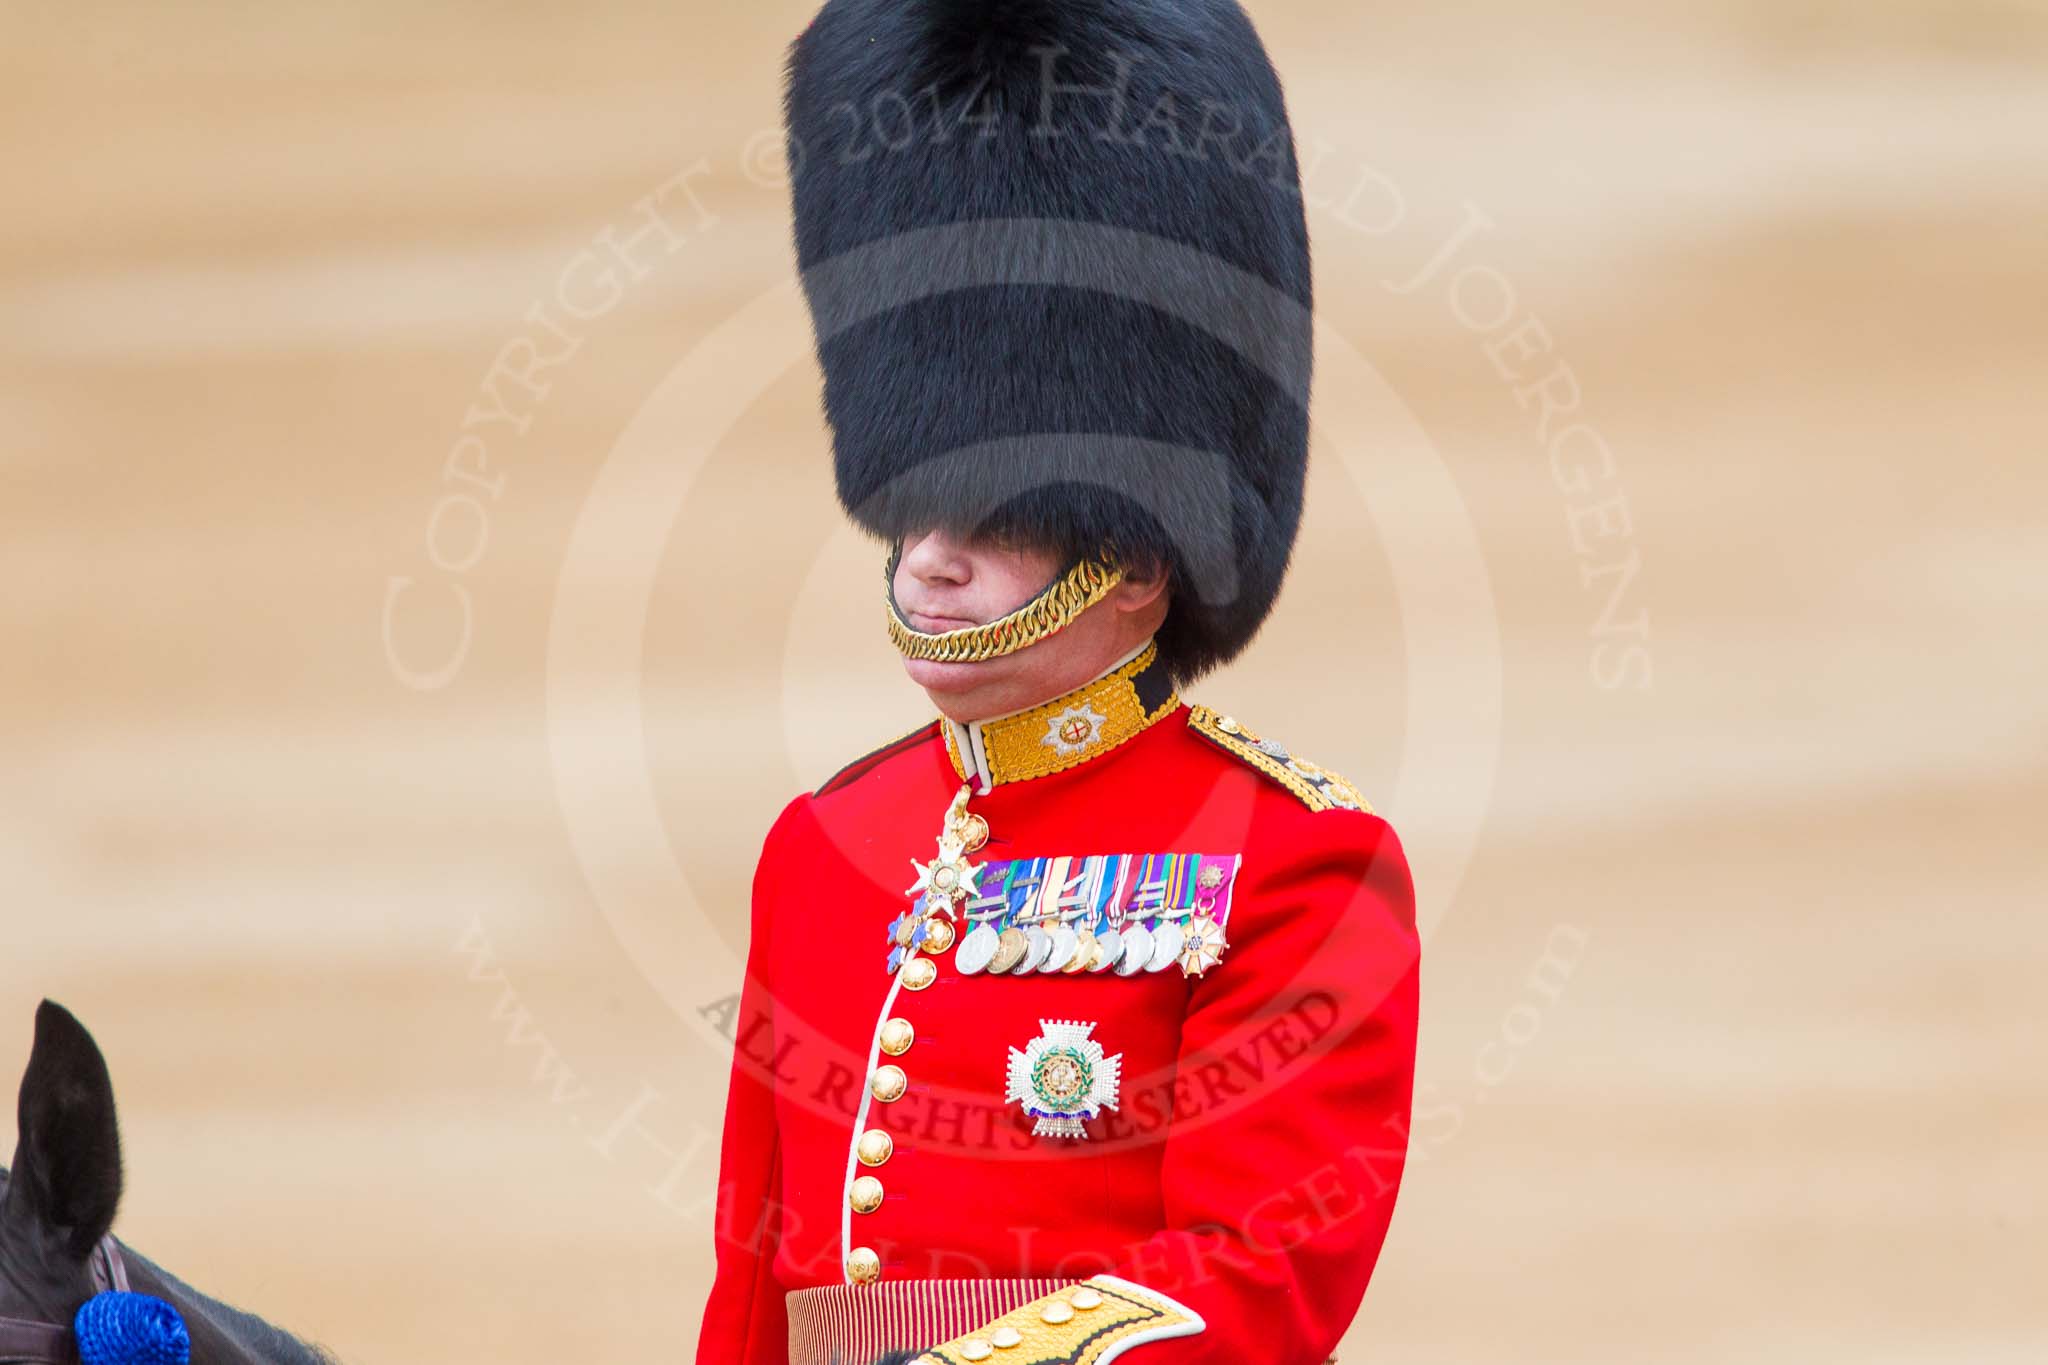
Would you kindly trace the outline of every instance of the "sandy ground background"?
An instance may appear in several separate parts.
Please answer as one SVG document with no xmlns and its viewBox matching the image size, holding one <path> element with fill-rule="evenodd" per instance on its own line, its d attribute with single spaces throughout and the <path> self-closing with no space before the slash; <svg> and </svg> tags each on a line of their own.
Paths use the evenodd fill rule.
<svg viewBox="0 0 2048 1365">
<path fill-rule="evenodd" d="M 122 1102 L 130 1182 L 120 1230 L 192 1280 L 364 1361 L 675 1359 L 689 1355 L 703 1295 L 724 1049 L 699 1015 L 733 980 L 753 848 L 783 799 L 924 716 L 874 622 L 875 554 L 837 520 L 773 154 L 780 58 L 804 5 L 9 6 L 0 58 L 0 710 L 1 1067 L 19 1065 L 39 996 L 73 1006 L 105 1046 Z M 1297 572 L 1260 647 L 1195 691 L 1356 779 L 1415 850 L 1431 931 L 1415 1167 L 1347 1358 L 1413 1362 L 2021 1362 L 2048 1358 L 2042 817 L 2048 814 L 2048 6 L 2033 0 L 1752 0 L 1524 5 L 1260 1 L 1254 8 L 1286 78 L 1310 172 L 1323 322 L 1315 476 Z M 1526 382 L 1563 365 L 1589 435 L 1554 468 Z"/>
</svg>

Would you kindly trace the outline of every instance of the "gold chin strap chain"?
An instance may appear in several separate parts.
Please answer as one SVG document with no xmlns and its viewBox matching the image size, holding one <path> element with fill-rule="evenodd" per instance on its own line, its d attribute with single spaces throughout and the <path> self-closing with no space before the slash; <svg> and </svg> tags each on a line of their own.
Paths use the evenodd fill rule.
<svg viewBox="0 0 2048 1365">
<path fill-rule="evenodd" d="M 893 573 L 896 561 L 892 555 L 885 572 L 885 599 L 890 640 L 905 658 L 944 662 L 980 662 L 1010 654 L 1050 637 L 1108 594 L 1123 578 L 1122 570 L 1093 557 L 1080 560 L 1027 604 L 993 622 L 936 634 L 919 632 L 901 617 L 893 594 Z"/>
</svg>

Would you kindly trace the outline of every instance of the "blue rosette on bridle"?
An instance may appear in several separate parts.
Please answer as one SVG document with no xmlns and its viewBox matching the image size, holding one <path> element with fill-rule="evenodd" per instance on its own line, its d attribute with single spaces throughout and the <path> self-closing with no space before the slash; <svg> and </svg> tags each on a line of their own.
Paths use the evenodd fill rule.
<svg viewBox="0 0 2048 1365">
<path fill-rule="evenodd" d="M 110 1290 L 89 1298 L 79 1309 L 72 1323 L 81 1365 L 190 1365 L 190 1336 L 178 1309 L 164 1300 L 148 1294 Z"/>
</svg>

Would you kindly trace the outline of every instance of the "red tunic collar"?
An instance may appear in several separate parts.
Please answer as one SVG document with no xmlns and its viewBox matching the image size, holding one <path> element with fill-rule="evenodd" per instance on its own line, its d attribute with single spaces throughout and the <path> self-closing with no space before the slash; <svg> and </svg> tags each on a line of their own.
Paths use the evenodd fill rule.
<svg viewBox="0 0 2048 1365">
<path fill-rule="evenodd" d="M 999 717 L 967 723 L 941 719 L 940 730 L 955 774 L 984 795 L 998 785 L 1046 776 L 1088 763 L 1111 753 L 1175 710 L 1179 701 L 1153 643 L 1149 642 L 1089 683 L 1044 703 Z"/>
</svg>

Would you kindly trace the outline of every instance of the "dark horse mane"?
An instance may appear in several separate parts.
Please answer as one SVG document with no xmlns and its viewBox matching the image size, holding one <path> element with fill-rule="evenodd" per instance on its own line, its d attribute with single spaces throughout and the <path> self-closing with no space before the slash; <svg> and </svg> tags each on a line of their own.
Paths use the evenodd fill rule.
<svg viewBox="0 0 2048 1365">
<path fill-rule="evenodd" d="M 200 1292 L 116 1238 L 129 1273 L 131 1289 L 170 1301 L 184 1319 L 197 1349 L 210 1338 L 231 1349 L 275 1365 L 336 1365 L 334 1356 L 249 1313 Z M 4 1192 L 8 1177 L 7 1169 L 0 1166 L 0 1192 Z"/>
</svg>

